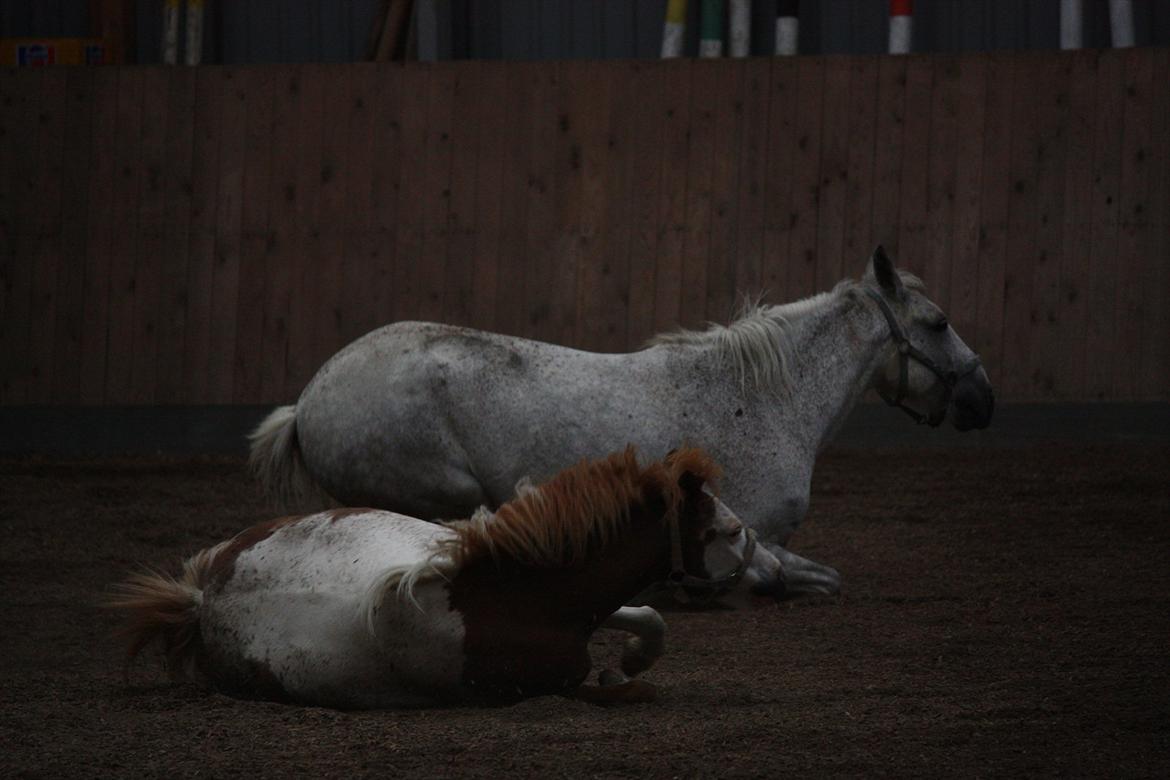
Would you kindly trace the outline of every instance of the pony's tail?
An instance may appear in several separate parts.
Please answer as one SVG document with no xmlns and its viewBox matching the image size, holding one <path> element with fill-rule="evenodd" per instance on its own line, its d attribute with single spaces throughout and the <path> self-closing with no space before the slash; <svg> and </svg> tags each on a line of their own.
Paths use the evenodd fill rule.
<svg viewBox="0 0 1170 780">
<path fill-rule="evenodd" d="M 294 508 L 305 509 L 328 505 L 328 500 L 309 474 L 304 464 L 297 436 L 296 417 L 296 406 L 290 405 L 279 407 L 269 414 L 249 436 L 250 446 L 249 465 L 268 495 L 283 509 Z"/>
<path fill-rule="evenodd" d="M 128 672 L 130 664 L 140 651 L 156 639 L 161 639 L 168 671 L 175 679 L 191 674 L 194 657 L 199 645 L 199 612 L 203 599 L 203 590 L 217 548 L 209 548 L 184 561 L 182 572 L 178 578 L 148 569 L 131 575 L 113 587 L 111 594 L 103 603 L 103 607 L 124 614 L 124 623 L 116 633 L 128 644 L 124 671 Z"/>
</svg>

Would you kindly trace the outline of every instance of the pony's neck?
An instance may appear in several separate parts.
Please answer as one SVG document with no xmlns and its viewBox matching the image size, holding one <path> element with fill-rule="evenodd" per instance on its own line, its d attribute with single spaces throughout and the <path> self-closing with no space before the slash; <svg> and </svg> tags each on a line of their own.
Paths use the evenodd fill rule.
<svg viewBox="0 0 1170 780">
<path fill-rule="evenodd" d="M 803 443 L 813 452 L 819 451 L 831 440 L 871 384 L 875 374 L 886 358 L 889 344 L 884 323 L 865 303 L 856 289 L 844 289 L 828 298 L 814 311 L 807 313 L 792 324 L 792 336 L 796 347 L 790 403 L 796 413 L 794 419 Z"/>
</svg>

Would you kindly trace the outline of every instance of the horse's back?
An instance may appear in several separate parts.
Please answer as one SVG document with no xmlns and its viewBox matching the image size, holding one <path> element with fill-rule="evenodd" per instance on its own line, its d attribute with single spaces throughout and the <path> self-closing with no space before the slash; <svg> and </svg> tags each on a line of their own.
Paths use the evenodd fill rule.
<svg viewBox="0 0 1170 780">
<path fill-rule="evenodd" d="M 412 565 L 426 558 L 434 542 L 449 530 L 397 514 L 373 510 L 336 510 L 285 521 L 249 544 L 226 547 L 212 583 L 205 590 L 200 620 L 205 672 L 219 688 L 238 694 L 350 708 L 402 706 L 428 701 L 427 691 L 441 697 L 444 690 L 458 685 L 461 672 L 462 627 L 450 608 L 440 580 L 421 583 L 416 592 L 418 605 L 387 597 L 378 614 L 377 635 L 367 626 L 368 595 L 390 568 Z"/>
</svg>

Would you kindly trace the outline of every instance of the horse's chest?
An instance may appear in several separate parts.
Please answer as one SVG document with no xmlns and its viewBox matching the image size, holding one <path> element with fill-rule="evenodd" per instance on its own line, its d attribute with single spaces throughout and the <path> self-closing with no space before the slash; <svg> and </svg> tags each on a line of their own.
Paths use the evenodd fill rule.
<svg viewBox="0 0 1170 780">
<path fill-rule="evenodd" d="M 591 667 L 587 646 L 587 636 L 573 626 L 550 618 L 545 608 L 515 595 L 472 585 L 457 578 L 451 589 L 451 604 L 461 615 L 464 634 L 462 684 L 474 695 L 487 698 L 505 699 L 561 692 L 576 688 L 587 676 Z"/>
</svg>

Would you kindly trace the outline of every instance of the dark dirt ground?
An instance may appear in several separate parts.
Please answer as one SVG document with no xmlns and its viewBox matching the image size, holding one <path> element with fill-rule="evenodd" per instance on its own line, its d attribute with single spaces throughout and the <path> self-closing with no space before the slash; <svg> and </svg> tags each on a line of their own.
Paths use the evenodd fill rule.
<svg viewBox="0 0 1170 780">
<path fill-rule="evenodd" d="M 1062 445 L 995 451 L 980 449 L 831 451 L 818 464 L 811 512 L 792 549 L 843 571 L 843 595 L 761 605 L 748 611 L 669 614 L 669 653 L 644 678 L 660 687 L 658 702 L 606 709 L 549 696 L 505 708 L 355 713 L 242 701 L 165 681 L 153 654 L 139 661 L 127 687 L 121 678 L 121 651 L 109 637 L 113 619 L 93 607 L 102 590 L 139 561 L 167 565 L 269 515 L 237 459 L 0 460 L 0 773 L 7 776 L 205 776 L 522 775 L 563 776 L 1007 775 L 1166 776 L 1170 755 L 1170 446 Z M 620 636 L 599 639 L 596 658 L 616 659 Z"/>
</svg>

